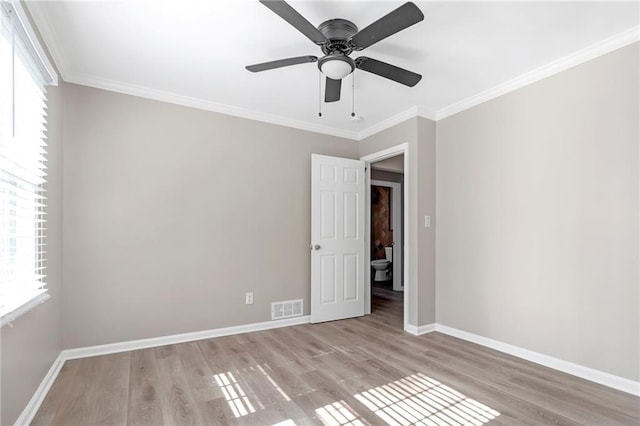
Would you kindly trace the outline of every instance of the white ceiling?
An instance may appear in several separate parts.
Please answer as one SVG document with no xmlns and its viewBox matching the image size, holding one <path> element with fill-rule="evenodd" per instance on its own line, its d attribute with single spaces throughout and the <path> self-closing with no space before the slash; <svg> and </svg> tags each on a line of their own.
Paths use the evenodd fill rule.
<svg viewBox="0 0 640 426">
<path fill-rule="evenodd" d="M 365 55 L 423 74 L 423 79 L 416 87 L 410 88 L 362 71 L 355 71 L 355 107 L 363 121 L 351 122 L 351 77 L 343 82 L 342 101 L 322 105 L 323 117 L 318 117 L 318 72 L 316 64 L 310 63 L 253 74 L 245 70 L 245 65 L 295 56 L 310 55 L 321 56 L 320 48 L 256 0 L 146 0 L 127 1 L 53 1 L 29 3 L 29 7 L 65 81 L 105 88 L 266 120 L 353 137 L 411 108 L 426 116 L 436 117 L 438 111 L 607 39 L 638 26 L 639 2 L 416 2 L 426 17 L 424 21 L 351 56 Z M 347 18 L 362 28 L 399 6 L 402 2 L 341 1 L 329 2 L 290 1 L 291 5 L 316 26 L 329 18 Z"/>
</svg>

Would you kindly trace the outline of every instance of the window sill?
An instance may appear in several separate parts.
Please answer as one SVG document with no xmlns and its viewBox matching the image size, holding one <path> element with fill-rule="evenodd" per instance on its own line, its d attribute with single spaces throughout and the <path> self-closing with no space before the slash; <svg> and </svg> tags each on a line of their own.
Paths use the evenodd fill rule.
<svg viewBox="0 0 640 426">
<path fill-rule="evenodd" d="M 6 325 L 12 326 L 12 323 L 18 318 L 24 314 L 34 309 L 38 305 L 43 303 L 51 297 L 46 290 L 42 289 L 15 299 L 9 304 L 0 308 L 0 328 Z"/>
</svg>

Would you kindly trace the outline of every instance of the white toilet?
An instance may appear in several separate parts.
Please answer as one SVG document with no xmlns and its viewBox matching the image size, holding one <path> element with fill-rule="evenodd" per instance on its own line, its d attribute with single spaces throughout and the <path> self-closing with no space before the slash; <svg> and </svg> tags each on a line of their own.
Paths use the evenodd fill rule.
<svg viewBox="0 0 640 426">
<path fill-rule="evenodd" d="M 390 266 L 392 261 L 392 257 L 393 251 L 392 247 L 385 247 L 385 253 L 386 259 L 380 259 L 371 261 L 371 264 L 375 271 L 374 281 L 386 281 L 390 279 Z"/>
</svg>

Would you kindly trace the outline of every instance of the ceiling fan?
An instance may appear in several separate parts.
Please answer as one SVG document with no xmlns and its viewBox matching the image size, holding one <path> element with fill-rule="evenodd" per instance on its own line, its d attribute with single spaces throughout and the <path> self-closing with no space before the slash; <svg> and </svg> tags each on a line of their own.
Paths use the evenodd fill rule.
<svg viewBox="0 0 640 426">
<path fill-rule="evenodd" d="M 246 66 L 247 71 L 258 72 L 299 64 L 317 62 L 320 70 L 326 77 L 325 102 L 334 102 L 340 100 L 341 80 L 357 68 L 411 87 L 415 86 L 421 79 L 421 75 L 378 60 L 363 56 L 353 59 L 348 56 L 354 51 L 360 51 L 390 36 L 423 20 L 424 16 L 418 7 L 412 2 L 406 3 L 359 31 L 355 24 L 345 19 L 330 19 L 315 27 L 284 0 L 260 0 L 260 2 L 295 28 L 320 47 L 324 55 L 320 58 L 313 56 L 303 56 L 284 59 Z"/>
</svg>

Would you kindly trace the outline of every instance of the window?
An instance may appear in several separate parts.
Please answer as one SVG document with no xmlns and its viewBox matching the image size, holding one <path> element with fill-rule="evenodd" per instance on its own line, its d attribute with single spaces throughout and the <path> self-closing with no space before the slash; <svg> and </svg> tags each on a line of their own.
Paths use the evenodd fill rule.
<svg viewBox="0 0 640 426">
<path fill-rule="evenodd" d="M 46 177 L 46 85 L 57 84 L 57 77 L 38 43 L 33 31 L 19 2 L 0 2 L 0 316 L 2 326 L 46 299 L 45 250 L 46 199 L 43 185 Z"/>
</svg>

